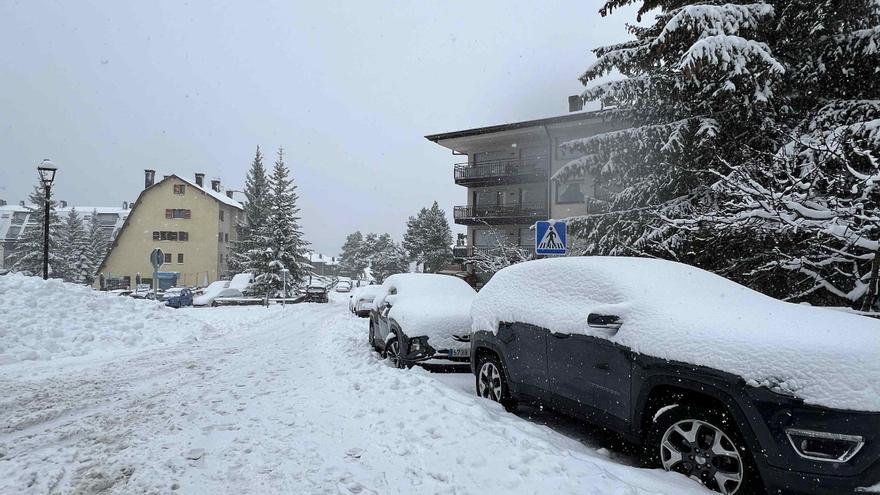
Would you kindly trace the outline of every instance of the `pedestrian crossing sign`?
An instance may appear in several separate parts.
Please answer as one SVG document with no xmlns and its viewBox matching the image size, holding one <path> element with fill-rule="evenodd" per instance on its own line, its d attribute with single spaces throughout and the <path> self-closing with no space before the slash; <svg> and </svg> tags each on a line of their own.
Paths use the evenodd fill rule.
<svg viewBox="0 0 880 495">
<path fill-rule="evenodd" d="M 567 223 L 559 221 L 538 221 L 535 227 L 536 234 L 535 239 L 535 253 L 538 255 L 563 255 L 567 254 Z"/>
</svg>

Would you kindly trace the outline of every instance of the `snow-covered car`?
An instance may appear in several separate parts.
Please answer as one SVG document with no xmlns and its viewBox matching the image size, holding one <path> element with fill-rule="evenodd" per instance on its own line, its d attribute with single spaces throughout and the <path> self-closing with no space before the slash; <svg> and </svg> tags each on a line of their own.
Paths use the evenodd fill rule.
<svg viewBox="0 0 880 495">
<path fill-rule="evenodd" d="M 373 302 L 375 297 L 379 292 L 382 286 L 376 285 L 370 285 L 356 288 L 351 294 L 349 302 L 349 310 L 356 315 L 363 318 L 369 317 L 370 312 L 373 308 Z"/>
<path fill-rule="evenodd" d="M 467 362 L 470 354 L 469 338 L 471 322 L 470 314 L 471 304 L 476 293 L 469 285 L 459 278 L 437 274 L 405 273 L 389 276 L 380 288 L 374 299 L 373 309 L 370 314 L 369 341 L 372 347 L 390 360 L 395 367 L 402 368 L 427 360 Z"/>
<path fill-rule="evenodd" d="M 305 292 L 304 298 L 304 302 L 326 303 L 329 302 L 328 290 L 326 286 L 322 285 L 313 284 L 306 287 Z"/>
<path fill-rule="evenodd" d="M 213 307 L 219 306 L 221 302 L 225 299 L 240 299 L 244 297 L 243 293 L 239 290 L 235 288 L 231 288 L 227 287 L 220 290 L 216 295 L 211 301 L 210 305 Z"/>
<path fill-rule="evenodd" d="M 245 272 L 234 275 L 227 285 L 228 288 L 233 288 L 243 292 L 250 287 L 254 279 L 254 277 L 252 273 Z"/>
<path fill-rule="evenodd" d="M 211 306 L 215 298 L 219 296 L 222 291 L 228 287 L 229 281 L 214 281 L 202 290 L 202 293 L 194 298 L 193 303 L 194 306 Z"/>
<path fill-rule="evenodd" d="M 643 446 L 648 463 L 692 477 L 713 490 L 729 494 L 774 493 L 852 493 L 856 487 L 876 485 L 880 480 L 880 324 L 875 319 L 776 300 L 706 271 L 678 263 L 652 259 L 600 257 L 569 257 L 525 262 L 498 271 L 476 297 L 473 304 L 472 365 L 478 394 L 512 409 L 519 402 L 537 402 L 583 418 Z"/>
<path fill-rule="evenodd" d="M 339 277 L 339 278 L 335 287 L 336 292 L 343 293 L 349 293 L 352 289 L 352 279 L 345 277 Z"/>
<path fill-rule="evenodd" d="M 107 290 L 108 294 L 111 294 L 119 296 L 129 296 L 134 292 L 129 289 L 113 289 L 111 290 Z"/>
</svg>

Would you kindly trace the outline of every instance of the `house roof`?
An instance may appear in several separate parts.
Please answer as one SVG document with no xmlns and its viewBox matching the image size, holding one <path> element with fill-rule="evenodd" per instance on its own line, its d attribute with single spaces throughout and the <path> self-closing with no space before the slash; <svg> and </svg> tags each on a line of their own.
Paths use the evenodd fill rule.
<svg viewBox="0 0 880 495">
<path fill-rule="evenodd" d="M 188 179 L 175 175 L 171 175 L 162 180 L 163 181 L 170 177 L 174 177 L 207 194 L 216 200 L 227 205 L 232 206 L 239 209 L 243 209 L 243 205 L 239 202 L 229 197 L 224 193 L 215 191 L 212 189 L 203 187 Z"/>
<path fill-rule="evenodd" d="M 602 111 L 585 111 L 547 118 L 502 124 L 489 126 L 429 135 L 425 136 L 425 138 L 436 143 L 443 140 L 509 131 L 514 130 L 532 127 L 539 127 L 548 125 L 564 123 L 597 118 L 601 116 Z"/>
</svg>

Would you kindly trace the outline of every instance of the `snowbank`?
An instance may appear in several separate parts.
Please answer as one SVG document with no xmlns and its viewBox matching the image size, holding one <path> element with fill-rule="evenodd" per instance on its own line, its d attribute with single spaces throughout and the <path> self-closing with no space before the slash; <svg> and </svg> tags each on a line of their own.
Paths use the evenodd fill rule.
<svg viewBox="0 0 880 495">
<path fill-rule="evenodd" d="M 766 387 L 801 397 L 808 403 L 850 410 L 880 411 L 880 321 L 820 308 L 786 303 L 761 294 L 716 275 L 682 264 L 652 259 L 599 257 L 573 257 L 531 261 L 500 270 L 476 297 L 473 306 L 473 330 L 497 331 L 499 321 L 531 323 L 558 332 L 595 335 L 648 355 L 715 368 L 743 377 L 750 385 Z M 614 336 L 588 327 L 585 320 L 590 312 L 620 316 L 624 324 Z"/>
<path fill-rule="evenodd" d="M 466 282 L 453 276 L 421 273 L 394 274 L 383 283 L 381 291 L 374 299 L 375 307 L 380 308 L 387 302 L 393 305 L 388 316 L 397 322 L 408 337 L 429 336 L 429 342 L 436 349 L 458 348 L 464 346 L 452 338 L 453 335 L 467 335 L 471 326 L 470 309 L 476 292 Z"/>
<path fill-rule="evenodd" d="M 130 298 L 96 291 L 88 287 L 16 274 L 0 276 L 0 366 L 28 360 L 47 360 L 64 357 L 92 354 L 117 354 L 127 349 L 146 347 L 198 338 L 211 328 L 206 324 L 190 319 L 157 302 Z"/>
</svg>

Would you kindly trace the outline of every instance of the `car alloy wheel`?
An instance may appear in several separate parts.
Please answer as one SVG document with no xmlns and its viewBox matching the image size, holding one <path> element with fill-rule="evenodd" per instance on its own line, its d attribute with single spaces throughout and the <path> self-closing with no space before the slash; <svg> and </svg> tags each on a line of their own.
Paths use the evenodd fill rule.
<svg viewBox="0 0 880 495">
<path fill-rule="evenodd" d="M 402 360 L 400 356 L 400 346 L 398 338 L 392 338 L 386 345 L 385 353 L 385 357 L 390 360 L 391 364 L 397 369 L 403 368 Z"/>
<path fill-rule="evenodd" d="M 735 444 L 724 431 L 710 423 L 695 419 L 685 419 L 672 424 L 663 434 L 659 448 L 660 459 L 665 470 L 681 473 L 720 493 L 728 495 L 736 494 L 742 485 L 744 474 L 743 460 Z"/>
<path fill-rule="evenodd" d="M 501 402 L 502 396 L 502 382 L 501 375 L 495 363 L 488 361 L 481 366 L 478 376 L 478 392 L 480 396 L 497 402 Z"/>
</svg>

